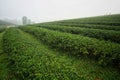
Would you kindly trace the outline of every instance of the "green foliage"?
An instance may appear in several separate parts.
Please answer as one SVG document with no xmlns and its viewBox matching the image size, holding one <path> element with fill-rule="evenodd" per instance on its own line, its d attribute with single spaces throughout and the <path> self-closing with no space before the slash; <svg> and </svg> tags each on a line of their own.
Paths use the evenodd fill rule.
<svg viewBox="0 0 120 80">
<path fill-rule="evenodd" d="M 7 65 L 8 63 L 6 59 L 7 59 L 7 55 L 4 53 L 0 53 L 0 80 L 7 80 L 8 74 L 8 69 Z"/>
<path fill-rule="evenodd" d="M 79 75 L 78 75 L 76 70 L 72 65 L 70 62 L 66 62 L 67 60 L 61 57 L 62 58 L 57 57 L 56 55 L 52 54 L 53 52 L 49 50 L 48 50 L 43 46 L 35 39 L 29 35 L 15 28 L 9 28 L 5 33 L 3 37 L 4 45 L 4 52 L 7 53 L 9 58 L 7 59 L 10 61 L 9 66 L 11 70 L 10 71 L 11 77 L 10 75 L 10 80 L 16 79 L 19 80 L 71 80 L 75 79 L 75 80 L 84 78 Z"/>
<path fill-rule="evenodd" d="M 0 28 L 0 32 L 6 31 L 4 30 L 7 28 L 2 27 Z"/>
<path fill-rule="evenodd" d="M 95 38 L 100 39 L 109 40 L 115 42 L 120 43 L 120 32 L 119 31 L 107 30 L 93 29 L 84 28 L 72 27 L 65 26 L 53 25 L 49 25 L 43 24 L 45 25 L 39 25 L 39 27 L 45 28 L 49 29 L 54 30 L 65 32 L 76 34 L 80 34 L 81 35 Z"/>
<path fill-rule="evenodd" d="M 3 45 L 2 37 L 4 33 L 0 33 L 0 80 L 7 80 L 8 74 L 8 68 L 7 65 L 8 67 L 7 55 L 3 52 L 3 48 L 2 45 L 3 47 L 2 43 Z"/>
<path fill-rule="evenodd" d="M 63 22 L 65 23 L 59 22 L 55 23 L 51 23 L 52 25 L 56 25 L 67 26 L 76 27 L 87 28 L 100 29 L 107 30 L 111 30 L 120 31 L 120 26 L 116 26 L 106 25 L 101 24 L 103 25 L 95 24 L 86 24 L 76 23 L 72 22 L 74 23 L 71 22 L 67 23 Z"/>
<path fill-rule="evenodd" d="M 59 32 L 45 29 L 36 27 L 21 27 L 21 29 L 27 32 L 32 34 L 45 43 L 54 48 L 59 49 L 62 51 L 68 52 L 69 54 L 78 55 L 80 56 L 83 55 L 93 58 L 97 59 L 99 63 L 99 64 L 103 65 L 107 65 L 111 64 L 115 66 L 118 66 L 119 64 L 120 56 L 119 58 L 120 52 L 120 45 L 118 44 L 113 43 L 101 40 L 101 41 L 99 40 L 87 37 L 75 35 L 72 34 Z"/>
<path fill-rule="evenodd" d="M 65 23 L 73 23 L 80 24 L 78 23 L 85 24 L 91 24 L 104 25 L 116 26 L 120 26 L 120 14 L 115 14 L 117 15 L 109 15 L 105 16 L 107 15 L 102 16 L 92 17 L 77 19 L 73 19 L 69 20 L 58 21 L 56 22 Z"/>
<path fill-rule="evenodd" d="M 76 27 L 91 28 L 98 29 L 111 30 L 120 31 L 120 14 L 116 14 L 118 15 L 111 15 L 105 16 L 107 15 L 103 16 L 92 17 L 86 18 L 77 19 L 65 20 L 52 22 L 42 23 L 42 24 L 55 25 L 67 26 Z M 40 24 L 35 24 L 39 26 Z"/>
<path fill-rule="evenodd" d="M 24 26 L 24 27 L 20 26 L 20 29 L 14 28 L 10 28 L 6 30 L 5 34 L 1 33 L 0 36 L 0 80 L 120 80 L 120 78 L 119 74 L 116 70 L 120 70 L 120 43 L 119 45 L 120 37 L 120 16 L 119 14 L 117 15 L 101 16 L 88 18 L 78 19 L 66 20 L 47 23 L 38 24 L 34 25 L 30 25 L 31 27 Z M 5 30 L 4 26 L 11 25 L 5 22 L 1 21 L 0 21 L 0 32 L 3 32 Z M 111 65 L 118 68 L 114 68 L 108 65 Z M 35 37 L 31 36 L 30 34 L 34 35 Z M 39 27 L 33 27 L 35 26 L 41 26 Z M 101 65 L 103 66 L 99 66 L 98 63 Z M 74 35 L 76 34 L 81 34 L 79 35 Z M 45 45 L 41 44 L 43 43 L 47 45 Z M 22 29 L 23 31 L 19 30 Z M 57 31 L 52 31 L 55 30 Z M 66 32 L 68 33 L 63 33 Z M 74 34 L 69 34 L 72 33 Z M 84 37 L 87 36 L 89 37 Z M 37 39 L 34 38 L 36 37 Z"/>
</svg>

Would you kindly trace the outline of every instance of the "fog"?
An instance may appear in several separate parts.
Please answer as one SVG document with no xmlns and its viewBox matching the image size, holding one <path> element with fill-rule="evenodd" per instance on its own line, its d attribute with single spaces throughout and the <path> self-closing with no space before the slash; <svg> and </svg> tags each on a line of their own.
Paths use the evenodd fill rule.
<svg viewBox="0 0 120 80">
<path fill-rule="evenodd" d="M 20 19 L 24 16 L 26 16 L 30 19 L 36 22 L 44 22 L 58 20 L 66 19 L 77 18 L 93 16 L 101 15 L 112 14 L 116 14 L 120 13 L 120 0 L 0 0 L 0 19 L 17 19 L 22 20 Z"/>
</svg>

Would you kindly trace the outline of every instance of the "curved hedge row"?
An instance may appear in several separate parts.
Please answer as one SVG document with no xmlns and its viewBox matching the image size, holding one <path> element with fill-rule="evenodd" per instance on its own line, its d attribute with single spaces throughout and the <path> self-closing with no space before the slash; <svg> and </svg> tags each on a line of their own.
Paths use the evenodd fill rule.
<svg viewBox="0 0 120 80">
<path fill-rule="evenodd" d="M 63 26 L 55 25 L 39 25 L 40 27 L 47 28 L 53 30 L 55 30 L 65 32 L 76 34 L 80 34 L 81 35 L 95 38 L 100 39 L 109 40 L 115 42 L 120 43 L 120 32 L 119 31 L 107 30 L 93 29 L 84 28 L 72 27 Z"/>
<path fill-rule="evenodd" d="M 118 64 L 120 68 L 120 62 L 119 63 L 120 57 L 120 45 L 118 44 L 113 43 L 105 41 L 99 41 L 99 40 L 86 37 L 82 36 L 74 35 L 72 34 L 59 32 L 45 29 L 36 27 L 21 27 L 21 29 L 31 34 L 32 34 L 45 43 L 53 47 L 54 48 L 61 49 L 59 50 L 65 51 L 71 54 L 77 55 L 81 56 L 79 55 L 91 56 L 89 57 L 95 58 L 99 61 L 97 62 L 102 65 L 113 64 L 116 66 L 118 66 Z"/>
<path fill-rule="evenodd" d="M 77 27 L 90 28 L 97 29 L 110 30 L 120 31 L 120 26 L 111 26 L 105 25 L 91 24 L 85 24 L 75 23 L 74 22 L 72 23 L 73 22 L 69 23 L 62 22 L 64 23 L 60 22 L 55 22 L 57 23 L 48 23 L 46 24 L 56 25 L 69 26 L 73 27 Z"/>
<path fill-rule="evenodd" d="M 20 31 L 20 30 L 13 28 L 9 28 L 11 29 L 7 30 L 3 37 L 4 45 L 4 52 L 6 52 L 7 53 L 9 57 L 8 60 L 12 63 L 9 63 L 9 66 L 11 70 L 10 73 L 11 74 L 9 79 L 12 80 L 46 80 L 69 80 L 78 79 L 82 79 L 82 77 L 79 77 L 81 76 L 77 74 L 77 70 L 65 59 L 61 57 L 61 58 L 56 57 L 56 55 L 52 54 L 53 51 L 44 48 L 47 48 L 45 47 L 41 44 L 35 39 L 31 36 L 27 34 Z"/>
</svg>

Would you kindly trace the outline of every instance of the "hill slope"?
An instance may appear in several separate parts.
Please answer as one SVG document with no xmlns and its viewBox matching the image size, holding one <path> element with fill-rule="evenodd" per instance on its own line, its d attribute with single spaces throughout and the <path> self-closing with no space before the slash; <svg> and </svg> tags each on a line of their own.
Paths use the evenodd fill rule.
<svg viewBox="0 0 120 80">
<path fill-rule="evenodd" d="M 53 23 L 57 23 L 66 25 L 69 24 L 90 24 L 99 25 L 97 24 L 102 25 L 109 25 L 116 26 L 120 26 L 120 14 L 113 14 L 115 15 L 110 15 L 98 16 L 94 17 L 82 18 L 74 19 L 64 20 L 52 22 Z M 51 23 L 51 22 L 50 21 L 50 23 Z"/>
<path fill-rule="evenodd" d="M 0 45 L 1 45 L 0 49 L 1 53 L 0 58 L 0 80 L 2 80 L 6 78 L 9 80 L 63 80 L 120 80 L 120 32 L 119 19 L 119 15 L 110 15 L 108 16 L 94 17 L 90 18 L 76 19 L 60 21 L 46 23 L 30 25 L 23 25 L 25 26 L 6 28 L 8 29 L 4 32 L 0 34 Z"/>
<path fill-rule="evenodd" d="M 0 21 L 0 26 L 5 26 L 12 25 L 14 24 L 1 20 Z"/>
</svg>

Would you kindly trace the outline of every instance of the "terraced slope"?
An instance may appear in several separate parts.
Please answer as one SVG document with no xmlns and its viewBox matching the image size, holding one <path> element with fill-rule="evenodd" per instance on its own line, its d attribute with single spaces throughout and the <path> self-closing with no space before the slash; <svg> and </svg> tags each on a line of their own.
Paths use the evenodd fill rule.
<svg viewBox="0 0 120 80">
<path fill-rule="evenodd" d="M 94 17 L 85 18 L 77 19 L 65 20 L 52 22 L 44 23 L 42 24 L 52 25 L 56 25 L 67 26 L 76 27 L 91 28 L 97 29 L 110 30 L 120 31 L 120 14 L 116 14 L 116 15 L 100 16 Z M 40 24 L 36 24 L 36 26 L 42 25 Z"/>
<path fill-rule="evenodd" d="M 77 34 L 90 37 L 100 39 L 107 40 L 113 42 L 120 43 L 120 31 L 108 30 L 93 29 L 82 28 L 76 27 L 63 26 L 55 25 L 47 25 L 43 24 L 45 25 L 39 25 L 39 27 L 46 28 L 52 30 L 54 30 L 64 32 L 75 34 Z"/>
<path fill-rule="evenodd" d="M 34 27 L 22 27 L 21 29 L 24 31 L 29 33 L 33 35 L 39 40 L 43 42 L 44 44 L 48 45 L 52 48 L 63 51 L 64 54 L 65 54 L 64 52 L 68 52 L 67 54 L 71 55 L 72 56 L 70 59 L 74 58 L 74 56 L 73 55 L 80 55 L 76 53 L 78 52 L 76 51 L 83 51 L 83 54 L 86 55 L 87 53 L 87 51 L 85 51 L 85 47 L 82 48 L 82 45 L 81 47 L 79 46 L 80 50 L 77 50 L 77 44 L 79 45 L 79 42 L 78 44 L 76 39 L 79 38 L 77 36 L 74 36 L 78 38 L 76 38 L 74 38 L 74 42 L 73 40 L 72 42 L 73 38 L 72 40 L 71 35 L 66 33 L 62 33 L 55 31 L 48 30 L 40 28 Z M 87 68 L 85 70 L 85 71 L 83 70 L 83 73 L 86 72 L 87 69 L 89 71 L 86 73 L 90 75 L 92 74 L 88 72 L 91 72 L 90 68 L 95 69 L 97 69 L 94 67 L 101 67 L 96 63 L 98 62 L 90 62 L 93 60 L 88 60 L 88 58 L 82 59 L 80 59 L 76 58 L 74 62 L 78 72 L 80 71 L 80 74 L 82 69 Z M 83 66 L 85 63 L 86 67 L 85 65 L 84 68 L 82 68 L 84 67 L 80 65 L 82 62 Z M 108 58 L 104 59 L 104 61 L 106 60 L 110 61 L 109 60 L 107 60 L 111 58 Z M 84 75 L 85 76 L 84 78 L 85 80 L 87 79 L 85 75 L 86 75 L 85 73 Z M 108 79 L 104 77 L 104 78 L 101 79 Z M 106 45 L 105 43 L 106 47 L 109 47 Z M 86 61 L 88 62 L 86 65 Z M 74 43 L 75 41 L 76 43 L 76 44 Z M 117 50 L 118 50 L 120 49 L 115 49 Z M 103 59 L 103 57 L 100 58 Z M 102 63 L 101 60 L 100 63 Z M 92 76 L 91 79 L 93 79 Z M 114 50 L 114 49 L 110 49 L 113 50 Z M 110 70 L 112 69 L 107 69 Z M 99 75 L 99 70 L 98 73 Z M 103 72 L 105 71 L 100 71 Z M 70 54 L 74 54 L 72 55 Z M 63 34 L 65 35 L 62 35 Z M 72 44 L 74 45 L 71 45 Z M 100 44 L 99 45 L 100 47 Z M 82 55 L 82 52 L 81 53 Z M 88 54 L 89 56 L 89 53 Z"/>
<path fill-rule="evenodd" d="M 107 80 L 111 79 L 115 80 L 116 79 L 120 79 L 119 74 L 115 69 L 109 67 L 105 68 L 100 67 L 96 62 L 87 58 L 81 57 L 83 58 L 74 57 L 70 55 L 67 55 L 69 54 L 64 52 L 60 52 L 57 50 L 51 49 L 50 46 L 44 45 L 42 41 L 38 39 L 38 40 L 34 37 L 16 28 L 10 28 L 4 33 L 3 38 L 3 47 L 4 51 L 7 55 L 7 60 L 9 63 L 9 76 L 6 80 L 8 79 L 11 80 L 15 79 L 20 80 L 29 80 L 27 79 L 34 80 L 43 80 L 47 79 L 52 80 L 73 80 L 73 79 L 78 80 L 91 80 L 98 79 L 103 80 L 101 79 Z"/>
<path fill-rule="evenodd" d="M 54 51 L 48 49 L 43 45 L 39 43 L 36 39 L 28 34 L 23 32 L 19 30 L 14 28 L 10 28 L 4 35 L 3 37 L 4 43 L 4 51 L 8 54 L 10 63 L 9 66 L 10 67 L 12 76 L 11 75 L 10 80 L 14 79 L 21 80 L 30 80 L 28 79 L 34 80 L 32 79 L 39 80 L 43 80 L 47 79 L 51 80 L 56 79 L 63 80 L 70 79 L 68 80 L 76 79 L 80 79 L 84 78 L 80 76 L 77 71 L 67 59 L 63 56 L 59 56 L 53 52 Z"/>
<path fill-rule="evenodd" d="M 58 23 L 62 23 L 65 24 L 63 23 L 72 24 L 74 23 L 79 24 L 91 24 L 104 25 L 116 26 L 120 26 L 120 14 L 117 14 L 113 15 L 106 15 L 102 16 L 90 17 L 86 18 L 74 19 L 69 20 L 55 21 Z M 53 21 L 53 23 L 54 23 L 54 22 Z"/>
<path fill-rule="evenodd" d="M 105 41 L 101 41 L 99 40 L 86 37 L 82 36 L 74 35 L 67 33 L 65 33 L 54 31 L 41 28 L 33 27 L 22 27 L 21 29 L 36 36 L 36 37 L 52 47 L 58 49 L 62 51 L 69 52 L 69 54 L 77 55 L 82 56 L 80 55 L 85 55 L 93 58 L 97 58 L 99 63 L 99 64 L 106 65 L 110 64 L 113 65 L 119 66 L 119 62 L 120 58 L 119 56 L 120 52 L 119 49 L 120 51 L 120 45 L 118 44 L 113 43 Z"/>
<path fill-rule="evenodd" d="M 18 29 L 17 27 L 9 28 L 6 30 L 1 28 L 0 31 L 0 80 L 120 80 L 120 26 L 120 16 L 119 14 L 117 15 L 101 16 L 89 18 L 77 19 L 59 21 L 39 24 L 20 26 Z"/>
</svg>

